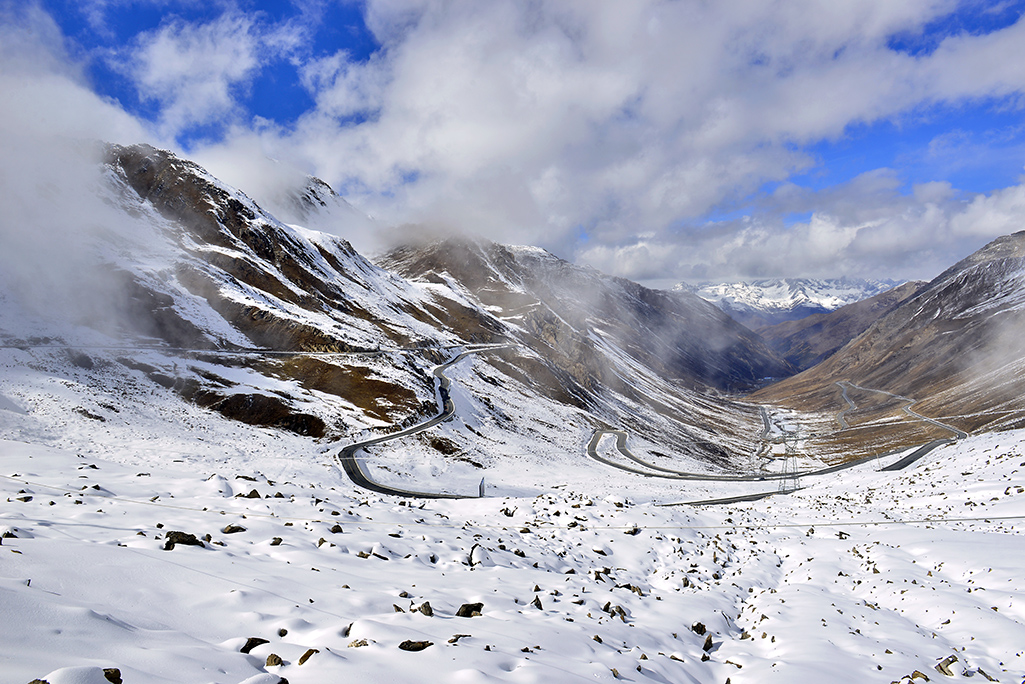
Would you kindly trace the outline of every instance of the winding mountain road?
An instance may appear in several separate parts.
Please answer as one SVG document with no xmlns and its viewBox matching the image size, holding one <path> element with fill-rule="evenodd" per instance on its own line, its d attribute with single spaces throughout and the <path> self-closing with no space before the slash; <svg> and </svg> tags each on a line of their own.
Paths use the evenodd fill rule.
<svg viewBox="0 0 1025 684">
<path fill-rule="evenodd" d="M 672 470 L 648 463 L 638 458 L 626 448 L 627 433 L 619 430 L 598 429 L 594 433 L 587 447 L 587 453 L 593 459 L 601 463 L 629 472 L 648 477 L 683 480 L 700 481 L 742 482 L 789 479 L 795 477 L 815 476 L 828 474 L 856 466 L 874 460 L 875 456 L 866 457 L 841 464 L 815 470 L 802 471 L 797 473 L 770 473 L 746 475 L 719 475 Z M 617 450 L 626 458 L 657 472 L 645 471 L 607 459 L 597 452 L 597 446 L 605 434 L 615 434 Z"/>
<path fill-rule="evenodd" d="M 786 478 L 819 476 L 833 473 L 875 460 L 879 457 L 875 455 L 820 469 L 799 472 L 795 474 L 779 473 L 752 475 L 722 476 L 673 470 L 640 460 L 626 447 L 627 433 L 620 430 L 597 429 L 594 433 L 587 447 L 587 453 L 594 460 L 621 470 L 648 477 L 683 480 L 718 481 L 730 481 L 781 480 Z M 847 381 L 841 381 L 836 383 L 849 407 L 836 414 L 843 430 L 850 428 L 845 415 L 858 407 L 848 395 L 848 388 L 879 393 L 908 403 L 901 408 L 910 418 L 923 421 L 953 433 L 954 438 L 939 438 L 922 445 L 880 471 L 896 471 L 904 469 L 937 448 L 968 437 L 968 433 L 942 422 L 917 413 L 911 408 L 917 400 L 885 391 L 862 387 Z M 644 470 L 610 460 L 600 455 L 597 449 L 602 437 L 607 434 L 616 435 L 616 448 L 623 457 L 649 470 Z M 708 505 L 758 500 L 779 493 L 775 491 L 667 505 Z M 763 440 L 767 439 L 768 423 L 764 408 L 761 415 L 766 426 L 762 436 Z"/>
<path fill-rule="evenodd" d="M 506 344 L 492 345 L 476 345 L 433 369 L 432 373 L 439 381 L 437 389 L 440 413 L 432 418 L 403 430 L 349 445 L 336 455 L 336 459 L 343 470 L 357 486 L 382 494 L 420 498 L 449 499 L 477 498 L 483 496 L 483 479 L 478 493 L 471 495 L 424 492 L 393 487 L 376 482 L 366 472 L 355 453 L 370 446 L 422 432 L 450 418 L 455 409 L 449 393 L 451 381 L 444 373 L 446 369 L 471 354 L 510 347 Z M 253 348 L 235 349 L 231 350 L 180 348 L 155 345 L 75 345 L 53 344 L 15 344 L 0 345 L 0 349 L 10 348 L 23 349 L 47 349 L 117 351 L 155 351 L 169 353 L 233 355 L 298 356 L 335 356 L 339 355 L 374 356 L 389 353 L 404 353 L 424 350 L 420 347 L 401 348 L 382 350 L 365 350 L 342 352 L 282 351 Z M 460 348 L 468 345 L 444 345 L 436 348 Z"/>
<path fill-rule="evenodd" d="M 344 447 L 334 458 L 356 486 L 382 494 L 416 498 L 449 499 L 479 498 L 483 496 L 483 479 L 477 493 L 472 495 L 422 491 L 391 486 L 377 482 L 368 475 L 356 453 L 371 446 L 422 432 L 452 417 L 455 411 L 449 390 L 452 381 L 443 373 L 446 369 L 472 354 L 511 347 L 507 344 L 470 347 L 431 371 L 438 380 L 437 393 L 440 413 L 426 421 L 393 433 L 357 442 Z M 794 473 L 771 473 L 727 476 L 675 470 L 644 461 L 632 453 L 626 446 L 628 435 L 625 431 L 600 428 L 595 430 L 586 448 L 588 456 L 599 463 L 641 476 L 687 481 L 747 482 L 793 478 Z M 941 438 L 920 446 L 912 452 L 881 470 L 894 471 L 904 469 L 936 448 L 968 437 L 968 433 L 916 412 L 911 408 L 918 401 L 885 391 L 862 387 L 847 381 L 836 382 L 849 406 L 836 415 L 843 429 L 849 429 L 845 414 L 858 408 L 848 395 L 848 388 L 879 393 L 907 402 L 902 409 L 909 417 L 929 423 L 954 434 L 954 438 Z M 7 344 L 0 347 L 25 349 L 32 348 L 94 349 L 112 351 L 157 351 L 181 353 L 287 355 L 376 355 L 391 352 L 419 351 L 419 348 L 346 352 L 281 352 L 259 349 L 213 350 L 174 348 L 155 346 L 135 346 Z M 616 435 L 616 448 L 623 457 L 641 467 L 637 468 L 608 459 L 598 453 L 598 445 L 605 434 Z M 877 458 L 869 456 L 826 468 L 796 473 L 796 477 L 820 476 L 857 466 Z M 696 505 L 757 500 L 778 493 L 774 491 L 685 503 Z M 763 440 L 767 437 L 769 426 L 767 413 L 762 409 L 762 418 L 764 423 Z"/>
<path fill-rule="evenodd" d="M 879 393 L 899 400 L 907 402 L 902 408 L 903 412 L 913 419 L 920 420 L 950 432 L 955 436 L 951 438 L 938 438 L 920 446 L 912 452 L 895 462 L 881 469 L 883 471 L 893 471 L 902 470 L 940 446 L 954 443 L 959 440 L 967 438 L 969 434 L 945 423 L 918 413 L 911 408 L 918 400 L 881 390 L 859 386 L 849 381 L 840 381 L 835 384 L 841 388 L 843 396 L 850 406 L 837 415 L 843 430 L 850 428 L 845 418 L 846 413 L 857 408 L 846 392 L 848 387 L 856 390 Z"/>
<path fill-rule="evenodd" d="M 847 393 L 847 386 L 842 382 L 836 382 L 835 384 L 841 389 L 843 399 L 848 403 L 848 408 L 841 410 L 837 415 L 837 419 L 841 426 L 841 431 L 848 429 L 850 427 L 846 419 L 846 414 L 857 409 L 856 404 L 850 398 Z"/>
<path fill-rule="evenodd" d="M 452 499 L 479 498 L 483 496 L 483 479 L 479 492 L 473 495 L 453 494 L 421 491 L 395 487 L 377 482 L 368 475 L 356 454 L 367 447 L 422 432 L 448 419 L 454 414 L 455 408 L 450 396 L 449 389 L 451 381 L 443 372 L 448 368 L 469 355 L 497 349 L 507 348 L 509 345 L 491 345 L 467 350 L 433 369 L 433 374 L 439 381 L 437 390 L 440 410 L 439 414 L 428 420 L 400 431 L 348 445 L 335 458 L 343 470 L 357 486 L 382 494 L 417 498 Z"/>
<path fill-rule="evenodd" d="M 914 411 L 911 407 L 918 403 L 918 400 L 877 389 L 863 387 L 846 380 L 835 383 L 842 389 L 844 399 L 850 404 L 850 408 L 840 412 L 838 416 L 845 430 L 848 426 L 842 415 L 856 407 L 847 394 L 847 387 L 862 391 L 879 393 L 906 402 L 902 409 L 909 417 L 929 423 L 954 434 L 954 440 L 964 439 L 968 437 L 968 433 L 932 418 L 927 417 Z"/>
</svg>

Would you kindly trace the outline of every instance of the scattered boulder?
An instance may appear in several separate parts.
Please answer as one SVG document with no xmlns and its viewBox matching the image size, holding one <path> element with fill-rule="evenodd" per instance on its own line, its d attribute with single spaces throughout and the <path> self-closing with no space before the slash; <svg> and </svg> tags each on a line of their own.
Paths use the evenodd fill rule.
<svg viewBox="0 0 1025 684">
<path fill-rule="evenodd" d="M 282 544 L 283 540 L 281 537 L 274 537 L 270 543 L 271 546 L 278 546 Z"/>
<path fill-rule="evenodd" d="M 544 608 L 539 598 L 540 597 L 536 595 L 531 603 L 531 605 L 540 610 Z"/>
<path fill-rule="evenodd" d="M 473 617 L 482 615 L 483 603 L 465 603 L 460 606 L 456 613 L 456 616 L 461 617 Z"/>
<path fill-rule="evenodd" d="M 298 663 L 300 666 L 307 662 L 309 658 L 313 656 L 314 654 L 319 653 L 319 649 L 310 648 L 299 658 Z"/>
<path fill-rule="evenodd" d="M 427 641 L 421 641 L 405 640 L 399 644 L 399 649 L 406 651 L 413 651 L 411 652 L 421 651 L 434 644 L 433 642 Z"/>
<path fill-rule="evenodd" d="M 956 674 L 950 669 L 950 665 L 958 661 L 958 657 L 955 655 L 950 655 L 944 659 L 935 666 L 936 670 L 945 675 L 952 677 Z"/>
<path fill-rule="evenodd" d="M 202 541 L 192 534 L 179 531 L 168 531 L 164 546 L 164 550 L 173 550 L 176 545 L 189 545 L 205 547 Z"/>
<path fill-rule="evenodd" d="M 429 602 L 426 601 L 418 607 L 412 609 L 412 612 L 419 612 L 424 615 L 431 618 L 434 614 L 433 610 Z"/>
<path fill-rule="evenodd" d="M 270 642 L 266 639 L 255 637 L 249 637 L 244 645 L 240 648 L 240 652 L 244 654 L 249 654 L 253 648 Z"/>
<path fill-rule="evenodd" d="M 692 626 L 692 631 L 699 635 L 704 635 L 706 632 L 706 627 L 700 622 L 695 622 Z"/>
<path fill-rule="evenodd" d="M 227 534 L 232 534 L 246 531 L 246 528 L 242 526 L 234 524 L 229 524 L 222 529 L 222 533 Z"/>
<path fill-rule="evenodd" d="M 283 663 L 281 657 L 276 654 L 272 653 L 267 657 L 265 666 L 269 667 L 274 666 L 281 666 Z"/>
<path fill-rule="evenodd" d="M 331 533 L 336 534 L 342 533 L 343 531 L 342 527 L 338 524 L 334 524 L 330 530 Z"/>
<path fill-rule="evenodd" d="M 112 684 L 123 684 L 123 683 L 120 671 L 118 668 L 104 668 L 103 673 L 104 677 Z"/>
<path fill-rule="evenodd" d="M 711 634 L 707 634 L 702 648 L 706 652 L 710 651 L 713 647 L 713 642 Z"/>
</svg>

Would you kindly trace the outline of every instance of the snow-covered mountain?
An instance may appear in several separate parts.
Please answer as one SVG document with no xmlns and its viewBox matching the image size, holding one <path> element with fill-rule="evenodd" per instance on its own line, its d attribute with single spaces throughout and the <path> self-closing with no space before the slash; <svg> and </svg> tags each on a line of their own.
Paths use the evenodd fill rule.
<svg viewBox="0 0 1025 684">
<path fill-rule="evenodd" d="M 883 434 L 894 444 L 927 437 L 942 437 L 950 434 L 925 424 L 917 425 L 914 435 L 893 428 L 903 423 L 894 420 L 911 401 L 915 410 L 927 416 L 947 417 L 953 426 L 965 432 L 1000 430 L 1021 427 L 1025 418 L 1025 337 L 1021 334 L 1025 327 L 1025 231 L 998 238 L 938 276 L 820 364 L 758 392 L 756 396 L 770 402 L 808 410 L 830 410 L 838 406 L 839 383 L 850 382 L 846 393 L 860 419 L 874 427 L 862 429 L 856 441 L 883 443 Z M 844 434 L 842 440 L 817 449 L 850 453 L 853 434 Z"/>
<path fill-rule="evenodd" d="M 8 296 L 0 334 L 5 342 L 31 351 L 33 338 L 95 349 L 75 352 L 68 368 L 105 369 L 92 380 L 115 385 L 141 373 L 144 382 L 189 403 L 238 421 L 330 441 L 350 440 L 367 431 L 383 432 L 424 419 L 436 412 L 436 387 L 430 369 L 468 344 L 499 344 L 503 348 L 480 352 L 463 365 L 477 368 L 460 386 L 464 425 L 447 430 L 443 440 L 416 438 L 425 464 L 452 477 L 442 488 L 457 488 L 478 469 L 487 470 L 499 455 L 479 448 L 482 437 L 498 444 L 514 435 L 543 434 L 543 443 L 560 445 L 569 463 L 580 458 L 582 439 L 597 427 L 629 427 L 662 452 L 676 444 L 687 468 L 725 467 L 745 458 L 762 425 L 757 408 L 718 395 L 791 370 L 755 336 L 697 297 L 687 302 L 566 263 L 539 249 L 453 241 L 394 253 L 386 269 L 368 261 L 341 238 L 281 222 L 240 191 L 224 184 L 193 163 L 149 146 L 109 146 L 104 150 L 105 176 L 98 190 L 114 213 L 108 227 L 95 231 L 92 280 L 74 288 L 84 302 L 67 321 L 52 321 L 44 300 L 33 316 L 16 310 L 22 300 Z M 340 200 L 327 185 L 317 181 L 304 201 L 315 207 Z M 522 457 L 552 466 L 551 458 L 531 450 Z M 101 405 L 89 401 L 87 415 L 106 417 Z M 6 291 L 19 292 L 22 283 L 12 281 Z M 55 352 L 37 349 L 26 354 L 46 356 Z M 182 363 L 179 349 L 195 356 Z M 415 268 L 433 262 L 438 269 Z"/>
<path fill-rule="evenodd" d="M 749 328 L 755 329 L 791 320 L 797 320 L 813 314 L 830 312 L 846 305 L 869 298 L 900 285 L 904 281 L 886 280 L 869 280 L 844 277 L 837 279 L 784 278 L 718 283 L 709 282 L 693 285 L 682 283 L 675 286 L 674 291 L 689 291 L 716 305 Z"/>
<path fill-rule="evenodd" d="M 310 684 L 328 681 L 580 682 L 918 681 L 924 672 L 1018 682 L 1025 674 L 1021 533 L 1021 415 L 1025 234 L 1009 236 L 959 264 L 885 316 L 827 362 L 771 394 L 738 394 L 788 367 L 758 336 L 695 296 L 658 292 L 567 263 L 540 249 L 461 240 L 406 246 L 373 264 L 338 237 L 288 223 L 192 163 L 148 146 L 106 146 L 96 181 L 77 186 L 48 174 L 32 180 L 15 223 L 5 211 L 0 254 L 0 627 L 6 679 L 64 684 L 199 682 L 218 684 Z M 872 456 L 840 471 L 822 467 L 854 455 Z M 353 466 L 380 486 L 369 490 L 350 475 Z M 326 185 L 314 184 L 315 196 L 337 204 Z M 949 441 L 962 430 L 1000 432 Z"/>
</svg>

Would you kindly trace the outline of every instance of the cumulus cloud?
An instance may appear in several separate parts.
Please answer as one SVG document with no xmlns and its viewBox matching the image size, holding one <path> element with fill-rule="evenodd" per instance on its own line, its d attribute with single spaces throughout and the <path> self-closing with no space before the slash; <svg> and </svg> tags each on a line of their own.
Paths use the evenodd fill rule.
<svg viewBox="0 0 1025 684">
<path fill-rule="evenodd" d="M 114 65 L 131 78 L 142 100 L 157 103 L 159 112 L 158 122 L 162 133 L 174 138 L 194 127 L 215 124 L 248 123 L 242 96 L 261 69 L 272 60 L 287 57 L 301 44 L 304 34 L 303 26 L 296 21 L 266 26 L 259 13 L 249 16 L 232 7 L 210 21 L 194 24 L 177 18 L 166 21 L 157 29 L 139 34 L 126 53 L 111 58 Z"/>
<path fill-rule="evenodd" d="M 682 280 L 734 279 L 791 276 L 834 277 L 840 274 L 868 278 L 929 279 L 995 237 L 1025 229 L 1025 185 L 1017 185 L 986 195 L 965 196 L 943 181 L 915 185 L 910 194 L 903 194 L 897 176 L 884 170 L 866 174 L 820 193 L 784 186 L 766 204 L 777 203 L 774 209 L 736 220 L 713 222 L 686 230 L 664 232 L 615 245 L 592 245 L 578 253 L 579 260 L 611 273 L 639 279 L 655 287 L 668 287 Z M 807 219 L 789 222 L 784 218 L 787 211 L 810 213 Z"/>
<path fill-rule="evenodd" d="M 317 2 L 299 3 L 302 12 L 275 25 L 228 2 L 218 18 L 192 23 L 174 19 L 139 37 L 120 62 L 143 96 L 156 105 L 159 132 L 180 141 L 191 130 L 216 123 L 228 132 L 223 139 L 189 144 L 188 153 L 260 200 L 285 176 L 319 175 L 384 226 L 403 226 L 388 236 L 448 228 L 505 241 L 537 244 L 619 274 L 648 281 L 721 274 L 861 273 L 898 266 L 907 277 L 930 258 L 908 259 L 909 250 L 928 245 L 940 263 L 992 229 L 1013 224 L 1016 205 L 999 193 L 976 199 L 944 184 L 923 184 L 908 195 L 898 174 L 883 169 L 817 192 L 787 182 L 818 165 L 811 146 L 843 137 L 851 126 L 920 116 L 932 107 L 987 102 L 1016 107 L 1025 87 L 1025 19 L 988 33 L 951 35 L 916 53 L 894 49 L 893 36 L 913 36 L 964 4 L 957 0 L 739 1 L 728 3 L 591 0 L 542 3 L 519 0 L 366 0 L 365 23 L 381 47 L 368 58 L 309 52 L 303 20 L 317 20 Z M 245 91 L 271 60 L 290 60 L 314 105 L 295 121 L 270 123 L 245 112 Z M 938 140 L 928 153 L 955 165 L 967 143 L 953 135 Z M 710 213 L 739 207 L 747 218 L 706 223 Z M 103 11 L 124 0 L 91 0 Z M 361 249 L 379 248 L 360 235 L 354 242 Z M 769 197 L 758 194 L 769 183 L 779 186 Z"/>
<path fill-rule="evenodd" d="M 675 269 L 674 245 L 709 246 L 706 228 L 692 234 L 679 228 L 715 208 L 743 199 L 768 182 L 781 182 L 817 163 L 804 146 L 841 137 L 850 125 L 903 116 L 929 105 L 1019 95 L 1025 87 L 1025 20 L 989 34 L 948 37 L 930 53 L 914 55 L 892 49 L 887 41 L 896 34 L 914 32 L 956 8 L 954 0 L 916 0 L 909 2 L 787 2 L 685 3 L 649 0 L 627 3 L 586 1 L 557 3 L 369 0 L 365 19 L 383 48 L 368 60 L 356 61 L 344 51 L 303 64 L 302 80 L 317 105 L 290 128 L 258 134 L 277 156 L 320 175 L 386 224 L 447 225 L 505 241 L 536 243 L 632 277 L 648 277 L 658 263 Z M 762 218 L 733 228 L 731 241 L 703 257 L 711 269 L 742 245 L 763 245 L 776 238 L 794 246 L 790 265 L 813 271 L 839 250 L 852 255 L 883 218 L 856 220 L 820 210 L 813 221 L 797 226 Z M 869 181 L 863 178 L 845 190 L 860 201 L 881 196 L 858 187 Z M 888 196 L 874 210 L 879 215 L 902 203 Z M 775 270 L 770 264 L 751 264 L 756 271 Z M 597 254 L 617 253 L 615 264 Z M 820 202 L 841 202 L 827 194 Z M 635 259 L 616 251 L 629 248 Z"/>
</svg>

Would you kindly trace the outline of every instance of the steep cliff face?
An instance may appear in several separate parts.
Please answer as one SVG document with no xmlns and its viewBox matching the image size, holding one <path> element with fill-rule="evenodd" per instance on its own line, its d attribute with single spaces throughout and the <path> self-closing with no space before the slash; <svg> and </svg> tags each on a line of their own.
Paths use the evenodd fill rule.
<svg viewBox="0 0 1025 684">
<path fill-rule="evenodd" d="M 452 307 L 455 303 L 410 287 L 408 283 L 373 265 L 341 238 L 283 225 L 242 193 L 217 181 L 197 165 L 164 151 L 141 145 L 129 147 L 109 146 L 107 161 L 115 176 L 143 202 L 155 208 L 169 222 L 168 229 L 184 254 L 176 266 L 176 277 L 183 286 L 209 303 L 224 319 L 258 345 L 281 350 L 349 351 L 372 348 L 384 341 L 402 345 L 429 344 L 452 338 L 438 332 L 423 309 L 428 305 Z"/>
</svg>

